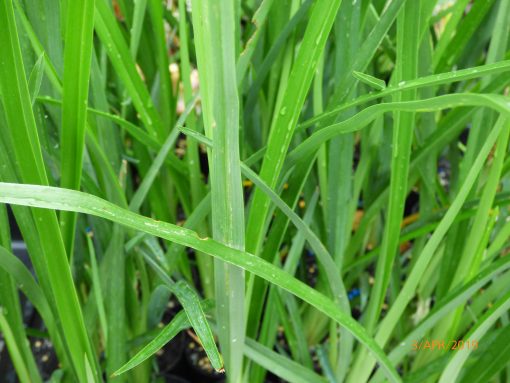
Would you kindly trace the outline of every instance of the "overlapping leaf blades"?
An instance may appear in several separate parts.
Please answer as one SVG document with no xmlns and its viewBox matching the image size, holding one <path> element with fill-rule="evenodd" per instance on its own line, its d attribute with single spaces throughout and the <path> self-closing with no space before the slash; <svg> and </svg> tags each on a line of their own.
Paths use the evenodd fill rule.
<svg viewBox="0 0 510 383">
<path fill-rule="evenodd" d="M 13 254 L 6 208 L 0 209 L 0 327 L 20 381 L 42 380 L 27 342 L 16 287 L 24 293 L 42 317 L 60 363 L 60 373 L 75 381 L 101 381 L 104 371 L 108 380 L 150 382 L 159 372 L 151 361 L 158 349 L 184 329 L 195 332 L 213 368 L 220 370 L 224 359 L 227 381 L 262 383 L 268 371 L 290 382 L 420 380 L 463 381 L 467 379 L 506 381 L 509 359 L 500 355 L 489 359 L 489 349 L 505 353 L 508 334 L 508 261 L 500 256 L 507 252 L 510 161 L 508 157 L 510 1 L 404 1 L 245 0 L 232 2 L 135 0 L 61 2 L 5 0 L 1 6 L 0 202 L 10 203 L 37 278 Z M 453 353 L 414 352 L 409 345 L 417 338 L 460 338 L 465 335 L 479 338 L 480 349 Z M 160 333 L 156 327 L 169 313 L 166 303 L 171 295 L 184 308 Z M 50 184 L 86 192 L 48 188 Z M 316 352 L 320 369 L 311 362 Z"/>
</svg>

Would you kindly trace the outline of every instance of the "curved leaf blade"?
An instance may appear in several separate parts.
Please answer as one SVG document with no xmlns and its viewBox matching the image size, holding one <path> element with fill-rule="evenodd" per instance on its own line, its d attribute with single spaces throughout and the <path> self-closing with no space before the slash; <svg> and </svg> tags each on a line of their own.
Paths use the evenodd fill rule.
<svg viewBox="0 0 510 383">
<path fill-rule="evenodd" d="M 381 364 L 388 378 L 394 382 L 401 382 L 400 376 L 389 361 L 383 351 L 360 324 L 345 314 L 327 297 L 275 266 L 254 255 L 227 246 L 208 238 L 200 238 L 196 232 L 171 224 L 144 217 L 121 208 L 98 197 L 81 192 L 45 186 L 4 183 L 0 183 L 0 202 L 42 208 L 73 211 L 101 217 L 131 228 L 141 231 L 187 246 L 244 269 L 292 293 L 336 321 L 339 325 L 344 327 L 366 346 Z"/>
</svg>

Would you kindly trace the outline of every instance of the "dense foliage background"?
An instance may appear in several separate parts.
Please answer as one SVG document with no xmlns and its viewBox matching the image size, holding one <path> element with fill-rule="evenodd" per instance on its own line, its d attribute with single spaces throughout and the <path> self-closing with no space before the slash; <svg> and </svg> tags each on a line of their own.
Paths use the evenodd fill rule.
<svg viewBox="0 0 510 383">
<path fill-rule="evenodd" d="M 510 157 L 507 153 L 510 130 L 510 0 L 488 0 L 0 0 L 0 16 L 0 380 L 4 382 L 206 382 L 222 380 L 235 383 L 290 382 L 507 382 L 510 378 L 510 257 L 506 257 L 510 232 Z"/>
</svg>

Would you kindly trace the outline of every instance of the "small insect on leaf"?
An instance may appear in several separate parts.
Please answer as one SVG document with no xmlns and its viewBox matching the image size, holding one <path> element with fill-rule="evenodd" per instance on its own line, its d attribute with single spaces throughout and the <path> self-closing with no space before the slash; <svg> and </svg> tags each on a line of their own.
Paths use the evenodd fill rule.
<svg viewBox="0 0 510 383">
<path fill-rule="evenodd" d="M 387 87 L 385 81 L 372 76 L 361 72 L 353 71 L 352 73 L 354 77 L 363 83 L 377 90 L 383 90 Z"/>
</svg>

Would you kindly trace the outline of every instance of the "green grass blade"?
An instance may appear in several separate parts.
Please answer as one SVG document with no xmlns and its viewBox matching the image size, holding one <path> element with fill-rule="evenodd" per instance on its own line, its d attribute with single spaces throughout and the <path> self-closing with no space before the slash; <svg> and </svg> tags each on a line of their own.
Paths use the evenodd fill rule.
<svg viewBox="0 0 510 383">
<path fill-rule="evenodd" d="M 296 227 L 301 232 L 312 248 L 323 265 L 329 281 L 330 289 L 333 294 L 333 299 L 341 304 L 346 313 L 350 311 L 346 295 L 345 288 L 343 285 L 338 268 L 331 255 L 320 240 L 300 217 L 253 171 L 245 164 L 241 162 L 241 168 L 242 174 L 253 182 L 262 192 L 268 196 L 271 200 Z M 214 148 L 213 143 L 206 138 L 194 132 L 194 136 L 199 140 L 210 147 Z M 187 134 L 189 132 L 183 129 Z"/>
<path fill-rule="evenodd" d="M 269 12 L 275 0 L 263 0 L 253 15 L 252 22 L 255 26 L 255 30 L 247 41 L 244 48 L 237 61 L 237 78 L 238 84 L 242 84 L 251 59 L 256 48 L 264 27 Z"/>
<path fill-rule="evenodd" d="M 474 339 L 481 342 L 483 341 L 483 337 L 499 318 L 507 312 L 510 307 L 510 292 L 508 292 L 497 302 L 478 320 L 476 324 L 465 336 L 466 339 Z M 457 351 L 451 359 L 443 372 L 439 380 L 440 383 L 453 382 L 457 381 L 460 372 L 462 367 L 473 350 L 469 348 L 464 348 L 464 349 Z"/>
<path fill-rule="evenodd" d="M 489 351 L 505 353 L 503 338 L 510 319 L 509 310 L 491 311 L 508 294 L 510 217 L 510 158 L 507 145 L 510 116 L 510 0 L 278 0 L 173 0 L 80 0 L 76 3 L 56 0 L 4 0 L 0 6 L 0 248 L 0 305 L 30 379 L 41 380 L 27 337 L 43 337 L 52 342 L 59 363 L 51 380 L 141 382 L 165 379 L 159 348 L 178 331 L 195 331 L 214 365 L 219 370 L 225 365 L 227 383 L 262 383 L 274 376 L 289 381 L 365 382 L 404 381 L 468 380 L 474 366 L 485 371 L 475 379 L 505 380 L 510 373 L 507 357 L 488 358 Z M 483 327 L 483 344 L 467 357 L 453 353 L 415 352 L 411 341 L 461 339 Z M 33 301 L 47 331 L 32 330 L 21 314 L 18 293 Z M 160 323 L 173 314 L 174 300 L 184 303 L 184 323 L 156 339 Z M 18 263 L 17 225 L 28 252 L 30 267 Z M 214 301 L 211 312 L 201 305 Z M 12 228 L 11 210 L 17 223 Z"/>
<path fill-rule="evenodd" d="M 300 217 L 275 193 L 254 172 L 243 164 L 241 166 L 243 174 L 248 178 L 253 181 L 255 185 L 267 195 L 271 200 L 293 223 L 303 235 L 313 249 L 319 260 L 323 265 L 327 276 L 331 292 L 335 301 L 338 302 L 346 314 L 350 313 L 350 309 L 349 304 L 346 298 L 346 291 L 337 266 L 334 261 L 331 255 L 316 235 L 310 229 Z"/>
<path fill-rule="evenodd" d="M 196 96 L 188 105 L 185 110 L 181 115 L 166 139 L 146 174 L 141 184 L 131 199 L 129 207 L 134 211 L 138 211 L 142 204 L 167 157 L 170 150 L 174 148 L 175 144 L 180 132 L 179 127 L 183 125 L 186 119 L 195 106 L 197 100 Z"/>
<path fill-rule="evenodd" d="M 4 314 L 4 308 L 0 306 L 0 331 L 1 331 L 9 352 L 14 366 L 21 383 L 30 383 L 32 382 L 28 368 L 26 365 L 21 351 L 18 347 L 15 336 Z"/>
<path fill-rule="evenodd" d="M 479 357 L 477 361 L 473 364 L 465 371 L 464 376 L 469 376 L 470 381 L 473 383 L 483 383 L 489 381 L 498 373 L 507 366 L 510 361 L 510 326 L 508 324 L 488 346 L 485 353 Z"/>
<path fill-rule="evenodd" d="M 356 79 L 351 75 L 351 69 L 359 72 L 364 72 L 367 66 L 373 57 L 378 48 L 406 2 L 406 0 L 393 0 L 386 8 L 379 21 L 374 27 L 360 47 L 355 56 L 351 60 L 352 62 L 350 70 L 345 72 L 336 87 L 335 92 L 331 97 L 328 104 L 328 110 L 333 107 L 344 101 L 355 85 Z"/>
<path fill-rule="evenodd" d="M 255 106 L 258 95 L 264 83 L 271 72 L 272 66 L 277 62 L 278 56 L 284 48 L 284 45 L 292 34 L 299 23 L 306 15 L 309 8 L 312 3 L 312 0 L 306 0 L 292 16 L 280 33 L 278 37 L 274 42 L 259 68 L 257 68 L 257 75 L 250 87 L 246 99 L 246 104 L 244 109 L 245 117 L 245 121 L 250 116 Z M 240 59 L 238 66 L 240 67 L 244 64 L 243 59 Z M 241 67 L 237 70 L 240 71 Z"/>
<path fill-rule="evenodd" d="M 382 91 L 386 88 L 386 84 L 384 80 L 379 79 L 367 74 L 361 72 L 353 71 L 353 76 L 361 82 L 367 85 L 376 90 Z"/>
<path fill-rule="evenodd" d="M 433 62 L 433 67 L 437 67 L 440 61 L 446 52 L 449 45 L 451 41 L 455 35 L 455 31 L 463 15 L 469 0 L 460 0 L 454 4 L 449 16 L 448 21 L 444 30 L 442 33 L 434 51 Z"/>
<path fill-rule="evenodd" d="M 61 176 L 60 185 L 65 188 L 80 189 L 87 114 L 87 108 L 93 37 L 94 13 L 94 0 L 81 0 L 69 3 L 67 7 L 66 22 L 66 30 L 64 56 L 64 69 L 62 119 L 62 125 L 60 137 L 61 151 Z M 76 221 L 76 216 L 72 213 L 66 212 L 61 214 L 60 221 L 64 243 L 68 256 L 72 258 Z"/>
<path fill-rule="evenodd" d="M 198 229 L 200 225 L 207 217 L 210 213 L 211 209 L 211 196 L 209 192 L 203 199 L 196 207 L 191 215 L 187 217 L 187 219 L 183 227 L 193 230 L 198 232 L 197 228 Z M 180 257 L 184 251 L 185 247 L 175 243 L 172 243 L 167 250 L 166 257 L 169 263 L 168 270 L 173 270 Z"/>
<path fill-rule="evenodd" d="M 233 4 L 228 2 L 213 3 L 203 0 L 192 0 L 192 11 L 198 67 L 203 98 L 202 103 L 204 110 L 204 128 L 207 136 L 212 139 L 215 149 L 208 155 L 211 175 L 212 223 L 213 238 L 221 242 L 244 251 L 244 199 L 241 180 L 239 142 L 239 102 L 236 77 L 232 75 L 236 70 L 236 60 L 234 36 L 236 22 Z M 217 260 L 214 265 L 215 271 L 215 292 L 219 342 L 224 357 L 228 382 L 237 383 L 241 381 L 243 352 L 245 332 L 244 305 L 244 270 Z"/>
<path fill-rule="evenodd" d="M 124 373 L 135 367 L 153 355 L 176 336 L 179 332 L 191 326 L 185 311 L 181 310 L 159 333 L 122 367 L 113 374 L 115 375 L 119 375 Z M 207 311 L 213 306 L 209 302 L 201 303 L 205 311 Z"/>
<path fill-rule="evenodd" d="M 127 313 L 124 305 L 119 305 L 119 302 L 125 302 L 126 298 L 126 266 L 125 256 L 123 251 L 124 235 L 123 229 L 118 225 L 114 225 L 109 243 L 104 256 L 106 265 L 116 272 L 108 276 L 106 283 L 106 316 L 108 327 L 107 331 L 108 337 L 106 346 L 107 362 L 106 369 L 109 376 L 125 363 L 127 357 L 126 340 L 127 322 L 126 324 Z M 124 377 L 118 379 L 123 382 Z"/>
<path fill-rule="evenodd" d="M 419 276 L 425 270 L 426 266 L 436 251 L 441 241 L 462 207 L 482 168 L 487 157 L 503 128 L 505 119 L 501 118 L 498 124 L 494 128 L 477 157 L 469 173 L 456 198 L 444 216 L 439 225 L 423 250 L 406 283 L 403 287 L 392 309 L 383 321 L 378 332 L 378 338 L 385 342 L 388 338 L 391 326 L 394 326 L 403 309 L 400 303 L 404 302 L 408 303 L 412 296 L 412 293 L 418 284 Z M 400 313 L 395 317 L 393 317 L 394 313 Z"/>
<path fill-rule="evenodd" d="M 313 371 L 292 360 L 277 353 L 255 341 L 247 338 L 246 343 L 245 352 L 246 356 L 275 374 L 286 381 L 293 383 L 307 383 L 312 382 L 323 383 L 327 382 L 327 380 Z"/>
<path fill-rule="evenodd" d="M 91 270 L 93 287 L 94 295 L 99 316 L 99 320 L 106 344 L 108 341 L 108 329 L 104 304 L 102 291 L 101 289 L 99 273 L 99 268 L 97 263 L 96 254 L 94 247 L 93 240 L 92 242 L 93 233 L 91 232 L 86 234 L 87 244 L 89 252 L 90 258 Z"/>
<path fill-rule="evenodd" d="M 470 281 L 465 285 L 452 291 L 448 296 L 444 297 L 418 325 L 404 337 L 399 345 L 393 348 L 388 355 L 391 361 L 395 363 L 400 363 L 409 351 L 413 340 L 422 339 L 431 328 L 458 306 L 463 304 L 471 297 L 476 294 L 479 289 L 492 279 L 505 274 L 510 266 L 509 259 L 500 259 L 492 265 L 486 268 L 475 278 Z M 381 383 L 386 378 L 378 371 L 374 377 L 374 383 Z"/>
<path fill-rule="evenodd" d="M 475 233 L 468 238 L 458 266 L 455 275 L 452 279 L 452 285 L 454 286 L 461 281 L 476 275 L 482 260 L 477 255 L 476 251 L 480 246 L 483 240 L 483 230 L 488 224 L 490 213 L 500 181 L 504 158 L 508 147 L 508 136 L 510 133 L 510 124 L 509 120 L 501 120 L 497 123 L 502 123 L 504 127 L 497 144 L 487 181 L 484 187 L 476 215 L 472 223 Z"/>
<path fill-rule="evenodd" d="M 257 257 L 208 238 L 200 238 L 195 232 L 167 223 L 158 221 L 138 215 L 92 195 L 76 191 L 44 186 L 0 183 L 0 202 L 20 205 L 62 210 L 66 209 L 82 213 L 89 214 L 111 220 L 124 226 L 163 238 L 197 250 L 242 268 L 288 291 L 300 298 L 332 318 L 339 324 L 347 329 L 377 357 L 391 381 L 399 382 L 400 378 L 380 348 L 366 332 L 363 327 L 349 316 L 345 315 L 333 302 L 322 294 L 301 282 L 280 269 Z"/>
<path fill-rule="evenodd" d="M 196 292 L 184 281 L 180 281 L 176 283 L 171 280 L 167 275 L 157 264 L 152 258 L 146 256 L 145 259 L 156 272 L 170 290 L 177 298 L 182 305 L 184 310 L 191 325 L 199 338 L 206 353 L 213 367 L 218 371 L 223 371 L 223 360 L 217 349 L 212 333 L 211 329 L 204 314 L 204 310 Z"/>
<path fill-rule="evenodd" d="M 454 62 L 457 62 L 460 55 L 469 43 L 470 39 L 495 2 L 494 0 L 489 0 L 476 3 L 467 15 L 465 14 L 466 4 L 464 0 L 457 3 L 456 6 L 462 6 L 456 10 L 455 16 L 451 17 L 447 25 L 451 32 L 450 38 L 446 39 L 449 36 L 445 33 L 443 38 L 439 41 L 438 48 L 433 58 L 434 69 L 442 70 L 451 67 Z M 449 28 L 452 23 L 454 25 L 455 20 L 460 18 L 461 21 L 455 30 Z M 448 43 L 443 45 L 444 42 Z"/>
<path fill-rule="evenodd" d="M 122 80 L 127 92 L 131 98 L 132 102 L 147 130 L 154 137 L 161 141 L 164 137 L 164 127 L 152 101 L 150 95 L 137 71 L 129 49 L 116 22 L 115 18 L 105 1 L 96 1 L 95 6 L 95 29 L 105 48 L 112 63 L 117 73 Z"/>
<path fill-rule="evenodd" d="M 433 326 L 457 307 L 463 304 L 482 287 L 493 278 L 503 275 L 507 271 L 510 266 L 509 260 L 505 259 L 500 259 L 492 265 L 483 270 L 476 278 L 470 281 L 465 285 L 452 291 L 449 295 L 443 298 L 433 310 L 411 331 L 403 338 L 401 344 L 393 348 L 389 355 L 390 360 L 395 363 L 399 363 L 406 355 L 409 351 L 412 340 L 422 339 Z M 379 372 L 373 380 L 378 383 L 385 379 Z"/>
<path fill-rule="evenodd" d="M 188 103 L 192 100 L 194 91 L 193 86 L 191 81 L 192 73 L 190 57 L 190 36 L 189 26 L 187 22 L 186 0 L 179 0 L 179 29 L 181 61 L 181 72 L 183 88 L 184 104 Z M 200 165 L 200 151 L 198 143 L 195 140 L 187 138 L 186 143 L 186 159 L 188 164 L 191 204 L 195 210 L 204 198 L 206 192 Z M 204 295 L 207 298 L 212 298 L 214 294 L 214 262 L 211 258 L 201 254 L 197 254 L 197 266 L 199 270 L 200 278 Z M 193 112 L 188 117 L 186 125 L 190 130 L 195 131 L 199 129 L 197 114 Z M 203 219 L 196 231 L 205 236 L 208 231 L 207 223 Z"/>
<path fill-rule="evenodd" d="M 19 348 L 20 355 L 22 359 L 19 372 L 22 373 L 21 369 L 25 366 L 32 381 L 37 382 L 42 382 L 41 378 L 36 365 L 35 359 L 29 347 L 29 342 L 27 341 L 25 329 L 18 291 L 17 292 L 16 280 L 6 269 L 0 270 L 0 306 L 4 311 L 4 319 L 8 328 L 12 333 L 12 336 Z M 0 265 L 6 256 L 11 254 L 2 247 L 3 246 L 10 248 L 10 234 L 8 217 L 5 205 L 0 205 Z M 17 350 L 12 350 L 15 354 Z"/>
<path fill-rule="evenodd" d="M 158 69 L 158 94 L 159 92 L 158 107 L 164 128 L 164 134 L 167 134 L 170 126 L 172 126 L 175 120 L 175 99 L 173 93 L 172 85 L 170 77 L 168 51 L 163 16 L 163 5 L 161 1 L 157 0 L 149 0 L 148 7 L 153 30 L 154 39 L 156 44 L 156 58 Z"/>
<path fill-rule="evenodd" d="M 473 79 L 503 72 L 510 71 L 510 61 L 506 60 L 491 64 L 482 65 L 477 67 L 464 69 L 456 71 L 436 74 L 402 82 L 398 84 L 390 85 L 384 90 L 374 94 L 363 95 L 352 101 L 347 102 L 326 112 L 300 123 L 299 128 L 301 129 L 323 121 L 326 121 L 340 112 L 347 109 L 364 103 L 391 95 L 402 91 L 432 86 L 448 84 L 466 80 Z"/>
<path fill-rule="evenodd" d="M 50 307 L 46 298 L 30 272 L 22 262 L 14 255 L 2 247 L 0 247 L 0 267 L 10 274 L 16 283 L 27 297 L 32 304 L 34 305 L 45 322 L 51 325 L 54 321 Z"/>
<path fill-rule="evenodd" d="M 383 113 L 389 112 L 397 110 L 404 111 L 429 112 L 451 108 L 466 106 L 478 106 L 490 108 L 508 115 L 510 112 L 510 107 L 507 102 L 507 97 L 495 94 L 475 94 L 468 93 L 464 94 L 452 94 L 434 97 L 430 99 L 387 103 L 381 103 L 366 108 L 352 117 L 346 120 L 318 130 L 290 152 L 286 159 L 288 168 L 293 165 L 300 159 L 304 158 L 318 150 L 323 143 L 339 134 L 343 134 L 360 130 L 374 120 Z"/>
<path fill-rule="evenodd" d="M 44 54 L 44 58 L 46 65 L 44 66 L 45 72 L 48 78 L 53 86 L 61 91 L 62 86 L 56 68 L 53 66 L 48 65 L 49 59 L 45 53 L 44 48 L 41 43 L 33 28 L 24 12 L 23 8 L 20 4 L 19 0 L 14 0 L 14 5 L 17 15 L 18 19 L 32 46 L 36 55 L 39 57 Z"/>
<path fill-rule="evenodd" d="M 18 166 L 18 170 L 24 182 L 40 184 L 48 183 L 40 146 L 25 75 L 14 17 L 14 12 L 11 1 L 5 1 L 0 6 L 0 24 L 5 25 L 4 32 L 0 34 L 0 42 L 4 50 L 3 59 L 0 64 L 0 86 L 5 114 L 13 144 Z M 44 248 L 45 259 L 50 277 L 50 281 L 68 347 L 72 351 L 73 365 L 78 379 L 85 380 L 84 354 L 91 360 L 91 365 L 96 366 L 95 357 L 85 330 L 83 318 L 74 286 L 56 216 L 53 212 L 37 210 L 33 210 L 34 220 Z"/>
<path fill-rule="evenodd" d="M 135 0 L 134 3 L 133 21 L 132 22 L 130 41 L 130 51 L 133 59 L 136 59 L 138 51 L 145 15 L 148 0 Z"/>
<path fill-rule="evenodd" d="M 116 371 L 113 375 L 120 375 L 128 371 L 142 363 L 153 355 L 176 336 L 181 331 L 189 327 L 190 325 L 184 310 L 181 310 L 159 333 L 158 335 L 145 346 L 123 366 Z"/>
<path fill-rule="evenodd" d="M 44 53 L 42 53 L 35 64 L 30 74 L 28 82 L 29 90 L 31 96 L 32 106 L 35 102 L 41 87 L 43 77 L 44 73 L 44 67 L 45 63 L 44 58 Z"/>
<path fill-rule="evenodd" d="M 62 337 L 63 332 L 61 327 L 56 321 L 52 320 L 46 321 L 47 318 L 52 318 L 57 316 L 57 310 L 50 283 L 49 273 L 46 267 L 45 258 L 33 217 L 30 210 L 22 207 L 13 206 L 12 209 L 16 222 L 19 227 L 28 250 L 31 262 L 45 296 L 51 306 L 52 317 L 44 316 L 42 310 L 40 313 L 45 322 L 54 342 L 56 352 L 65 367 L 70 367 L 69 356 L 66 350 L 63 350 Z M 14 173 L 15 169 L 8 155 L 8 151 L 3 142 L 5 135 L 0 141 L 0 161 L 4 166 L 0 166 L 0 177 L 4 180 L 14 181 L 18 182 L 18 178 Z M 10 269 L 6 269 L 13 278 L 17 279 L 17 272 Z M 3 257 L 2 261 L 9 258 Z M 4 228 L 7 229 L 7 223 Z M 26 295 L 28 291 L 24 291 Z M 3 234 L 2 236 L 9 237 Z"/>
<path fill-rule="evenodd" d="M 376 340 L 383 346 L 386 344 L 406 307 L 414 295 L 416 289 L 422 276 L 440 244 L 463 205 L 492 147 L 496 141 L 503 127 L 502 122 L 492 130 L 489 140 L 484 145 L 470 171 L 456 198 L 441 221 L 438 227 L 423 249 L 390 310 L 382 321 L 378 329 L 376 336 Z M 365 372 L 364 378 L 368 377 L 370 372 L 367 368 L 367 361 L 360 358 L 359 365 L 363 365 Z"/>
<path fill-rule="evenodd" d="M 412 145 L 414 137 L 415 114 L 398 111 L 394 115 L 395 123 L 393 129 L 390 187 L 390 195 L 381 251 L 377 264 L 374 287 L 371 294 L 364 320 L 368 330 L 372 332 L 375 327 L 384 299 L 390 281 L 390 277 L 398 246 L 398 239 L 400 232 L 401 221 L 403 217 L 406 195 L 409 165 Z M 420 44 L 420 11 L 421 1 L 416 0 L 406 3 L 397 21 L 397 60 L 393 81 L 395 83 L 416 78 L 418 73 L 418 48 Z M 416 98 L 416 91 L 410 90 L 394 95 L 395 102 L 410 101 Z"/>
<path fill-rule="evenodd" d="M 320 382 L 325 381 L 324 378 L 294 362 L 274 352 L 254 341 L 247 338 L 245 349 L 246 356 L 274 371 L 279 376 L 291 382 Z M 153 355 L 181 331 L 186 328 L 191 327 L 184 311 L 180 311 L 169 324 L 164 327 L 153 340 L 152 340 L 127 363 L 120 369 L 113 375 L 120 375 L 135 367 Z"/>
<path fill-rule="evenodd" d="M 260 176 L 263 181 L 267 183 L 269 187 L 274 188 L 283 165 L 286 153 L 298 121 L 299 115 L 309 89 L 318 62 L 323 50 L 337 12 L 340 6 L 341 0 L 325 1 L 319 0 L 314 5 L 298 55 L 290 73 L 288 85 L 282 97 L 283 101 L 278 110 L 271 127 L 267 150 L 265 154 Z M 246 232 L 248 251 L 258 255 L 263 237 L 263 229 L 269 207 L 269 199 L 257 189 L 253 197 Z"/>
</svg>

